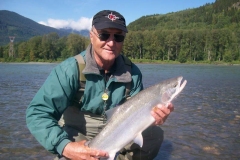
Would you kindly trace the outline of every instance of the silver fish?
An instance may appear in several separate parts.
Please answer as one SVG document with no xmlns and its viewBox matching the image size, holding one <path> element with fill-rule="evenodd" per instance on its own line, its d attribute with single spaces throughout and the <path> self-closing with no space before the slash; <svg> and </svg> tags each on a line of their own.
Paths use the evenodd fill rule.
<svg viewBox="0 0 240 160">
<path fill-rule="evenodd" d="M 121 105 L 114 109 L 110 109 L 107 114 L 108 118 L 112 111 L 112 115 L 108 121 L 106 125 L 100 133 L 88 143 L 88 147 L 96 149 L 103 150 L 109 153 L 109 158 L 106 160 L 113 160 L 117 152 L 121 149 L 128 144 L 133 141 L 142 147 L 143 143 L 142 132 L 154 122 L 155 120 L 151 114 L 151 110 L 159 103 L 165 105 L 169 103 L 182 91 L 185 86 L 187 82 L 185 79 L 181 85 L 182 77 L 178 77 L 163 81 L 146 89 L 145 89 Z"/>
</svg>

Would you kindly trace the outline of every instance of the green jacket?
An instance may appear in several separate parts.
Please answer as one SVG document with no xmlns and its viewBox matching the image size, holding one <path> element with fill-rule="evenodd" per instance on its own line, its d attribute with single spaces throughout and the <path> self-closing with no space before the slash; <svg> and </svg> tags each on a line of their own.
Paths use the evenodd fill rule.
<svg viewBox="0 0 240 160">
<path fill-rule="evenodd" d="M 70 142 L 67 133 L 58 125 L 58 121 L 66 108 L 72 105 L 74 97 L 79 88 L 79 78 L 78 65 L 76 59 L 72 57 L 62 62 L 53 69 L 50 74 L 29 105 L 26 111 L 26 120 L 27 126 L 32 134 L 38 141 L 39 143 L 49 151 L 53 153 L 58 153 L 61 155 L 66 144 Z M 92 113 L 102 115 L 106 103 L 106 109 L 113 108 L 125 99 L 126 82 L 132 81 L 131 84 L 130 96 L 133 96 L 143 89 L 142 80 L 142 75 L 138 67 L 134 64 L 132 64 L 131 73 L 127 72 L 124 66 L 125 65 L 121 55 L 116 58 L 114 67 L 111 69 L 112 74 L 107 82 L 105 80 L 105 76 L 101 75 L 99 68 L 92 56 L 91 45 L 87 49 L 87 50 L 81 53 L 86 61 L 86 66 L 83 72 L 86 78 L 86 84 L 82 104 L 79 108 L 82 111 L 90 112 Z M 106 89 L 107 90 L 109 97 L 105 104 L 102 99 L 102 95 Z"/>
</svg>

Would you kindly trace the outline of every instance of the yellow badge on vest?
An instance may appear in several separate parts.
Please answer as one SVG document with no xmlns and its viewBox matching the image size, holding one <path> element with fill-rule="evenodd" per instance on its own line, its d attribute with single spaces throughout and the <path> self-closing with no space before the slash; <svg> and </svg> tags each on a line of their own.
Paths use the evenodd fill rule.
<svg viewBox="0 0 240 160">
<path fill-rule="evenodd" d="M 109 97 L 107 93 L 103 93 L 102 95 L 102 99 L 105 101 L 108 100 Z"/>
</svg>

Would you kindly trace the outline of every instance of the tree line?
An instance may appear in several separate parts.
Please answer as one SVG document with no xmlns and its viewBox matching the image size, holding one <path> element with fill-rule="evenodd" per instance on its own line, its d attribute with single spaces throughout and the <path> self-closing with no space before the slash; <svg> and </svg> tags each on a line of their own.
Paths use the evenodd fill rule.
<svg viewBox="0 0 240 160">
<path fill-rule="evenodd" d="M 173 13 L 170 13 L 162 15 L 156 14 L 157 15 L 144 16 L 133 22 L 128 25 L 129 32 L 126 37 L 124 42 L 123 53 L 131 59 L 137 59 L 149 61 L 155 60 L 162 61 L 175 61 L 183 63 L 188 62 L 198 62 L 202 61 L 213 62 L 213 61 L 226 62 L 240 61 L 240 4 L 239 0 L 216 0 L 215 3 L 209 4 L 193 9 L 189 9 Z M 90 42 L 89 38 L 76 34 L 72 34 L 62 37 L 56 33 L 51 33 L 41 36 L 36 36 L 27 41 L 17 43 L 14 45 L 15 57 L 13 58 L 9 57 L 9 45 L 3 46 L 0 47 L 0 60 L 3 61 L 59 61 L 75 55 L 86 49 L 87 46 Z"/>
<path fill-rule="evenodd" d="M 235 61 L 240 61 L 240 30 L 234 31 L 227 29 L 197 29 L 182 30 L 176 29 L 176 30 L 134 31 L 130 31 L 127 35 L 124 42 L 123 53 L 125 55 L 132 59 L 160 60 L 161 61 L 175 61 L 183 63 L 188 62 L 209 61 L 207 62 L 218 61 L 230 62 Z M 60 61 L 77 54 L 86 49 L 87 46 L 90 42 L 89 38 L 76 34 L 72 34 L 60 38 L 56 32 L 41 36 L 36 36 L 25 42 L 21 42 L 14 45 L 15 57 L 13 58 L 9 57 L 9 45 L 0 47 L 0 57 L 5 61 L 22 61 L 26 62 L 31 61 Z"/>
<path fill-rule="evenodd" d="M 77 34 L 70 34 L 67 36 L 61 37 L 56 33 L 51 33 L 41 36 L 36 36 L 27 41 L 23 42 L 20 42 L 14 45 L 14 57 L 9 57 L 9 45 L 4 46 L 0 48 L 0 58 L 3 58 L 5 62 L 6 61 L 25 61 L 23 62 L 35 61 L 39 62 L 40 61 L 60 61 L 83 51 L 89 43 L 89 38 L 87 38 Z"/>
<path fill-rule="evenodd" d="M 240 0 L 216 0 L 213 4 L 208 3 L 197 8 L 184 10 L 165 14 L 158 14 L 143 16 L 128 25 L 128 29 L 132 31 L 156 30 L 163 29 L 169 30 L 176 29 L 214 29 L 231 28 L 231 30 L 239 29 L 240 19 Z"/>
<path fill-rule="evenodd" d="M 123 51 L 128 57 L 140 59 L 161 60 L 174 61 L 178 61 L 182 63 L 189 61 L 191 62 L 196 61 L 223 61 L 227 62 L 238 61 L 240 60 L 240 30 L 234 31 L 227 29 L 177 29 L 173 30 L 159 30 L 151 31 L 147 30 L 143 31 L 137 31 L 129 32 L 125 40 L 125 45 Z"/>
<path fill-rule="evenodd" d="M 162 61 L 175 61 L 183 63 L 188 62 L 194 62 L 205 61 L 210 62 L 214 61 L 225 62 L 240 61 L 240 4 L 239 0 L 216 0 L 213 4 L 208 3 L 200 7 L 162 15 L 157 14 L 148 16 L 144 16 L 133 22 L 128 25 L 129 32 L 126 37 L 124 42 L 123 53 L 124 54 L 132 59 L 137 59 L 149 61 L 155 60 Z M 61 37 L 56 33 L 52 33 L 41 36 L 36 36 L 27 41 L 14 44 L 15 58 L 9 58 L 9 45 L 3 46 L 0 47 L 0 60 L 5 61 L 51 61 L 62 60 L 75 55 L 86 49 L 87 46 L 90 42 L 89 38 L 76 34 L 71 34 L 67 36 Z"/>
</svg>

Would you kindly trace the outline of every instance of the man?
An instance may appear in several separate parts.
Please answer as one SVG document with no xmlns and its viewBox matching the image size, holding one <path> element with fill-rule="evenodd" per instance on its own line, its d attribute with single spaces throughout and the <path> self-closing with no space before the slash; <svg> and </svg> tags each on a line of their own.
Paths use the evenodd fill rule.
<svg viewBox="0 0 240 160">
<path fill-rule="evenodd" d="M 28 128 L 38 141 L 42 145 L 49 151 L 59 155 L 68 159 L 74 159 L 87 160 L 91 159 L 95 160 L 99 157 L 108 157 L 108 153 L 90 148 L 84 143 L 96 136 L 105 124 L 105 111 L 116 106 L 127 99 L 126 92 L 128 83 L 131 87 L 129 93 L 130 97 L 135 95 L 143 89 L 141 72 L 135 64 L 130 65 L 131 69 L 127 70 L 126 62 L 121 54 L 123 43 L 127 30 L 124 17 L 116 11 L 103 10 L 99 12 L 93 17 L 92 26 L 90 33 L 90 37 L 91 43 L 85 51 L 80 54 L 85 59 L 86 65 L 82 72 L 86 79 L 85 90 L 83 96 L 81 96 L 80 104 L 75 104 L 74 99 L 78 91 L 82 86 L 79 86 L 79 77 L 78 64 L 75 58 L 71 57 L 55 67 L 43 85 L 37 93 L 28 107 L 26 113 L 26 120 Z M 143 132 L 144 143 L 142 149 L 135 144 L 130 144 L 120 151 L 117 159 L 153 159 L 157 154 L 163 139 L 162 130 L 156 126 L 162 124 L 173 109 L 173 105 L 171 103 L 168 107 L 160 106 L 154 108 L 152 115 L 156 120 L 154 124 Z"/>
</svg>

